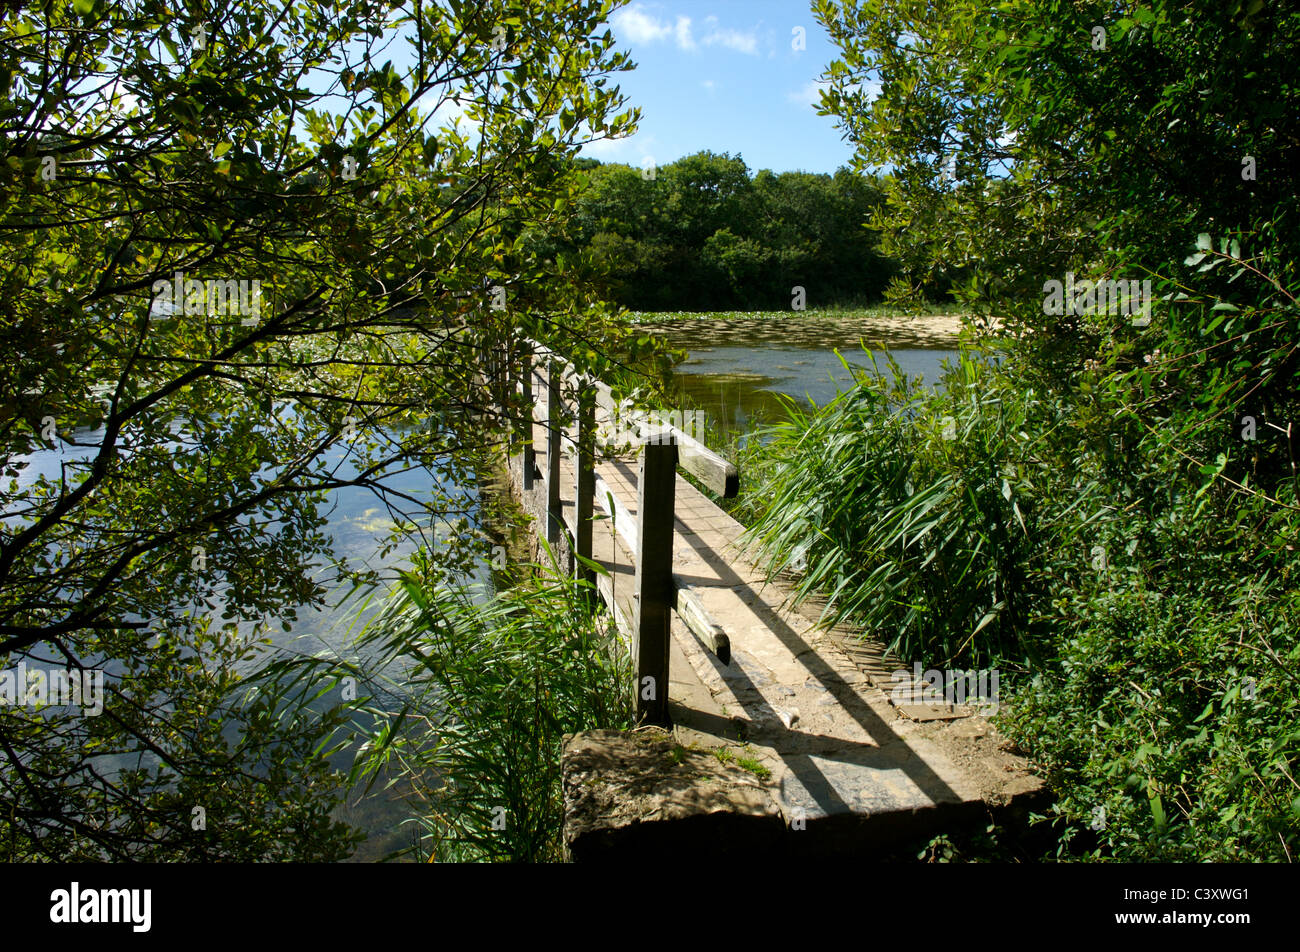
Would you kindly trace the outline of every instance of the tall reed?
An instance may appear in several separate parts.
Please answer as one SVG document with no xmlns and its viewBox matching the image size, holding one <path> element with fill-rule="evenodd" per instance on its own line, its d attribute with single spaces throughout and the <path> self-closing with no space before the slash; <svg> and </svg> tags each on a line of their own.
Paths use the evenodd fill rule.
<svg viewBox="0 0 1300 952">
<path fill-rule="evenodd" d="M 591 608 L 590 590 L 560 573 L 533 573 L 513 588 L 490 595 L 450 583 L 422 564 L 403 576 L 399 586 L 359 638 L 361 648 L 375 650 L 383 662 L 405 661 L 409 668 L 404 687 L 411 700 L 383 720 L 358 761 L 356 777 L 397 776 L 412 784 L 422 802 L 422 853 L 436 860 L 554 861 L 561 858 L 562 803 L 559 756 L 563 734 L 593 728 L 627 728 L 633 724 L 629 671 L 620 647 Z"/>
<path fill-rule="evenodd" d="M 793 399 L 787 401 L 787 418 L 759 432 L 765 462 L 758 483 L 748 492 L 741 515 L 762 565 L 771 573 L 791 573 L 799 600 L 816 594 L 827 598 L 825 615 L 832 621 L 849 620 L 887 641 L 898 655 L 934 663 L 959 659 L 981 662 L 1018 649 L 1016 633 L 1023 622 L 1031 512 L 1027 466 L 1033 454 L 1021 431 L 1031 400 L 1005 392 L 1005 380 L 988 371 L 997 358 L 965 352 L 934 392 L 906 376 L 888 354 L 885 374 L 869 351 L 875 372 L 850 368 L 855 381 L 824 406 L 810 408 Z"/>
</svg>

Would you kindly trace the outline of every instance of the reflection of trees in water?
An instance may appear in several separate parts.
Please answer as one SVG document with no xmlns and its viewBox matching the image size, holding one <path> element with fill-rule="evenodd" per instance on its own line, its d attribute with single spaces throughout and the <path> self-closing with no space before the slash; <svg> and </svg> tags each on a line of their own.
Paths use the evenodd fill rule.
<svg viewBox="0 0 1300 952">
<path fill-rule="evenodd" d="M 776 422 L 785 417 L 784 396 L 820 404 L 829 401 L 837 391 L 852 385 L 854 372 L 874 373 L 870 357 L 857 344 L 839 350 L 853 370 L 846 369 L 835 353 L 834 343 L 792 352 L 788 341 L 781 341 L 780 347 L 751 343 L 696 345 L 697 356 L 678 368 L 673 381 L 682 406 L 705 411 L 728 442 L 766 423 Z M 943 360 L 955 353 L 947 349 L 900 348 L 889 351 L 909 376 L 920 376 L 931 386 L 939 380 Z M 883 371 L 884 352 L 874 351 Z M 706 345 L 709 353 L 700 353 Z"/>
<path fill-rule="evenodd" d="M 859 317 L 803 317 L 784 318 L 720 319 L 706 318 L 647 323 L 642 327 L 666 340 L 671 346 L 685 348 L 748 346 L 767 344 L 823 350 L 832 348 L 856 350 L 863 339 L 870 347 L 884 349 L 922 349 L 951 347 L 956 341 L 957 319 L 924 317 L 913 320 L 905 318 Z"/>
</svg>

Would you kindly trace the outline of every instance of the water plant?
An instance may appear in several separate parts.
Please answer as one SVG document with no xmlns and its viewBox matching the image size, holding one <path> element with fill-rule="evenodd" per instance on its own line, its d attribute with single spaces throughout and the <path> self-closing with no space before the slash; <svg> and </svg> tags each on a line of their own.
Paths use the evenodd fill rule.
<svg viewBox="0 0 1300 952">
<path fill-rule="evenodd" d="M 553 862 L 562 858 L 560 756 L 563 735 L 585 729 L 630 727 L 634 721 L 626 659 L 616 639 L 592 609 L 589 589 L 557 572 L 533 572 L 512 588 L 490 595 L 457 584 L 418 560 L 358 640 L 386 664 L 403 660 L 410 666 L 404 687 L 409 699 L 400 710 L 385 712 L 356 766 L 354 776 L 410 783 L 420 804 L 422 834 L 419 854 L 432 860 Z"/>
<path fill-rule="evenodd" d="M 938 394 L 905 375 L 887 354 L 885 373 L 869 351 L 875 372 L 852 370 L 856 382 L 821 408 L 787 399 L 785 419 L 760 431 L 758 441 L 767 460 L 739 512 L 749 526 L 748 537 L 767 571 L 793 573 L 796 597 L 825 596 L 828 621 L 852 620 L 870 631 L 884 634 L 898 656 L 983 662 L 1012 648 L 1011 633 L 1021 627 L 1028 579 L 1024 564 L 1032 507 L 1024 500 L 1033 449 L 1021 436 L 1032 401 L 1009 391 L 1009 382 L 985 371 L 998 360 L 993 355 L 967 351 L 947 373 Z"/>
</svg>

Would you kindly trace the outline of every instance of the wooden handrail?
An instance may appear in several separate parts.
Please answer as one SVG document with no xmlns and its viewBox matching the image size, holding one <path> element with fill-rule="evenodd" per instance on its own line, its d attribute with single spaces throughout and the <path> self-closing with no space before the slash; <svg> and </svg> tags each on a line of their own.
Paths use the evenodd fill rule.
<svg viewBox="0 0 1300 952">
<path fill-rule="evenodd" d="M 635 425 L 643 432 L 651 431 L 659 442 L 666 442 L 670 436 L 678 447 L 679 465 L 714 493 L 723 498 L 734 498 L 738 492 L 738 472 L 735 465 L 678 427 L 665 424 L 654 417 L 654 411 L 634 410 L 630 400 L 616 401 L 609 385 L 600 380 L 579 380 L 569 361 L 551 349 L 532 341 L 525 341 L 535 355 L 557 362 L 565 369 L 565 376 L 572 381 L 582 390 L 589 387 L 594 390 L 597 407 L 628 426 Z"/>
<path fill-rule="evenodd" d="M 555 547 L 565 526 L 560 489 L 560 462 L 567 418 L 576 420 L 574 467 L 576 475 L 574 530 L 569 537 L 569 571 L 595 583 L 591 568 L 593 511 L 597 503 L 610 517 L 617 534 L 635 556 L 634 618 L 626 619 L 615 604 L 609 606 L 630 636 L 635 673 L 636 710 L 641 721 L 667 723 L 670 627 L 672 609 L 725 665 L 731 660 L 727 635 L 709 616 L 689 585 L 673 574 L 673 537 L 675 517 L 676 470 L 679 465 L 720 496 L 735 496 L 738 484 L 736 467 L 677 426 L 666 425 L 646 411 L 632 409 L 630 401 L 615 402 L 612 391 L 605 383 L 578 375 L 562 356 L 535 341 L 523 340 L 519 364 L 522 377 L 512 388 L 510 380 L 498 380 L 501 394 L 520 392 L 531 410 L 523 425 L 523 489 L 532 490 L 539 475 L 544 482 L 546 502 L 545 539 Z M 637 510 L 635 519 L 596 471 L 597 407 L 626 427 L 635 426 L 641 448 L 637 481 Z M 535 469 L 532 426 L 544 406 L 547 453 L 546 474 L 538 474 Z M 578 399 L 572 413 L 565 405 L 562 383 L 571 383 Z M 489 373 L 512 367 L 509 358 L 487 361 Z M 534 377 L 544 381 L 544 396 L 539 400 L 533 385 Z"/>
</svg>

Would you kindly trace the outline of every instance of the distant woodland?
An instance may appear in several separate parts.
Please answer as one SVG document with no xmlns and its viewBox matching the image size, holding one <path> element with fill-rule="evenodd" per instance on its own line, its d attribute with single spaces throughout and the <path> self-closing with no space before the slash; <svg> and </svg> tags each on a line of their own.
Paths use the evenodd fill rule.
<svg viewBox="0 0 1300 952">
<path fill-rule="evenodd" d="M 871 303 L 880 300 L 895 269 L 891 261 L 877 250 L 878 235 L 866 224 L 885 197 L 876 180 L 841 169 L 833 175 L 763 170 L 753 174 L 740 157 L 701 152 L 655 169 L 577 160 L 589 185 L 581 195 L 567 232 L 540 240 L 542 257 L 557 255 L 574 264 L 614 302 L 634 310 L 789 309 L 794 286 L 804 287 L 809 307 Z"/>
</svg>

